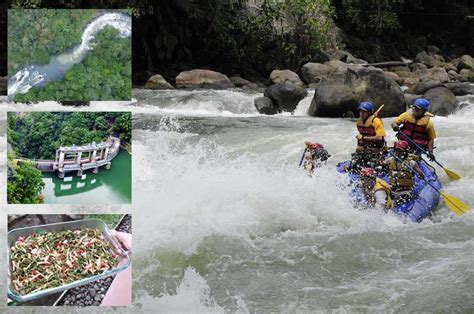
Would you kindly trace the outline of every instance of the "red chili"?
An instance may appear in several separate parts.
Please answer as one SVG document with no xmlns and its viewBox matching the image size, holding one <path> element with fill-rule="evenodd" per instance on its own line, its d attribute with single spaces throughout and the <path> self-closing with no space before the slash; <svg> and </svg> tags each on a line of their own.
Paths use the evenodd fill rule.
<svg viewBox="0 0 474 314">
<path fill-rule="evenodd" d="M 93 243 L 89 242 L 86 244 L 86 247 L 90 247 L 93 246 Z"/>
<path fill-rule="evenodd" d="M 36 270 L 32 270 L 32 274 L 34 275 L 38 274 L 38 271 Z"/>
<path fill-rule="evenodd" d="M 54 245 L 58 248 L 59 248 L 61 244 L 61 241 L 56 241 L 58 242 Z"/>
</svg>

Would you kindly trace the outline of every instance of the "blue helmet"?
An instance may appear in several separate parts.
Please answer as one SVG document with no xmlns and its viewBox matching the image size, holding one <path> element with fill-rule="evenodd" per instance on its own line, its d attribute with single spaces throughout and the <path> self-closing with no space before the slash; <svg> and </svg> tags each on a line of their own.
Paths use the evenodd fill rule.
<svg viewBox="0 0 474 314">
<path fill-rule="evenodd" d="M 358 110 L 360 110 L 372 112 L 374 111 L 374 105 L 370 102 L 361 102 L 357 109 Z"/>
<path fill-rule="evenodd" d="M 426 111 L 429 109 L 430 103 L 427 99 L 421 98 L 416 100 L 415 99 L 414 106 Z"/>
</svg>

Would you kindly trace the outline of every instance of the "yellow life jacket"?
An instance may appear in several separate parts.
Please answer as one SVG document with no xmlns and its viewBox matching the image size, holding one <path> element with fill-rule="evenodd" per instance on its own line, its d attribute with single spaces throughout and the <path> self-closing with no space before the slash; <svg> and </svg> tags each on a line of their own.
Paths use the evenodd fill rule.
<svg viewBox="0 0 474 314">
<path fill-rule="evenodd" d="M 390 179 L 392 183 L 391 187 L 392 186 L 394 190 L 402 190 L 413 189 L 415 182 L 414 176 L 411 169 L 404 164 L 407 163 L 411 160 L 408 158 L 403 159 L 404 163 L 400 163 L 394 158 L 392 158 L 389 163 L 390 175 Z"/>
<path fill-rule="evenodd" d="M 410 111 L 408 114 L 405 114 L 405 120 L 402 127 L 400 131 L 404 134 L 408 136 L 418 145 L 427 146 L 429 141 L 429 137 L 427 131 L 427 127 L 431 116 L 432 118 L 433 114 L 426 112 L 420 119 L 416 119 Z M 403 137 L 400 138 L 403 139 Z"/>
<path fill-rule="evenodd" d="M 376 136 L 376 132 L 375 128 L 373 124 L 374 119 L 381 119 L 376 116 L 377 115 L 372 114 L 372 115 L 368 117 L 365 121 L 360 117 L 357 122 L 356 125 L 360 135 L 365 136 L 363 137 L 370 136 Z M 367 148 L 382 148 L 386 145 L 384 140 L 370 141 L 360 139 L 359 141 L 358 139 L 358 146 L 364 147 Z"/>
</svg>

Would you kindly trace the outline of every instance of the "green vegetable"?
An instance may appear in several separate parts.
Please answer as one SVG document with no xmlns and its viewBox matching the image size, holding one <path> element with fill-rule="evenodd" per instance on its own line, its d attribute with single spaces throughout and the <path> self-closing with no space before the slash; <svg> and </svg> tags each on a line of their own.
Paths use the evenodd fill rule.
<svg viewBox="0 0 474 314">
<path fill-rule="evenodd" d="M 16 291 L 23 295 L 66 284 L 102 273 L 118 265 L 117 255 L 111 251 L 111 245 L 103 236 L 99 229 L 71 230 L 39 234 L 35 233 L 27 237 L 20 237 L 11 248 L 11 256 L 12 282 Z"/>
</svg>

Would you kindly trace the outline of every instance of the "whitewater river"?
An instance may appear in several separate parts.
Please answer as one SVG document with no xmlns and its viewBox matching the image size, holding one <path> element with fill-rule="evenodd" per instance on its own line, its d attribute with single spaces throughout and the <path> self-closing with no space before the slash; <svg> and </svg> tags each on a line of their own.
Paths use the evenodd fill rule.
<svg viewBox="0 0 474 314">
<path fill-rule="evenodd" d="M 372 210 L 362 211 L 352 207 L 347 197 L 346 178 L 337 174 L 334 167 L 339 161 L 348 159 L 355 146 L 356 129 L 353 121 L 342 119 L 312 118 L 305 114 L 313 93 L 301 102 L 295 115 L 262 116 L 254 109 L 253 100 L 258 94 L 235 91 L 172 91 L 162 92 L 134 90 L 134 103 L 93 102 L 90 107 L 76 110 L 129 110 L 134 112 L 133 151 L 133 245 L 134 305 L 130 311 L 245 312 L 282 312 L 330 310 L 375 312 L 414 311 L 468 312 L 474 310 L 474 212 L 457 218 L 442 202 L 433 219 L 418 224 L 404 223 L 397 217 Z M 452 181 L 437 167 L 445 192 L 454 195 L 474 207 L 474 139 L 474 97 L 469 95 L 461 100 L 470 104 L 451 116 L 433 118 L 438 132 L 436 155 L 439 161 L 462 175 L 462 180 Z M 304 147 L 303 142 L 309 139 L 321 142 L 334 157 L 311 179 L 297 166 Z M 54 103 L 43 103 L 35 105 L 3 104 L 3 110 L 71 110 Z M 393 144 L 394 134 L 387 127 L 389 144 Z M 384 119 L 385 126 L 389 125 L 392 119 Z M 44 205 L 56 212 L 58 208 Z"/>
</svg>

